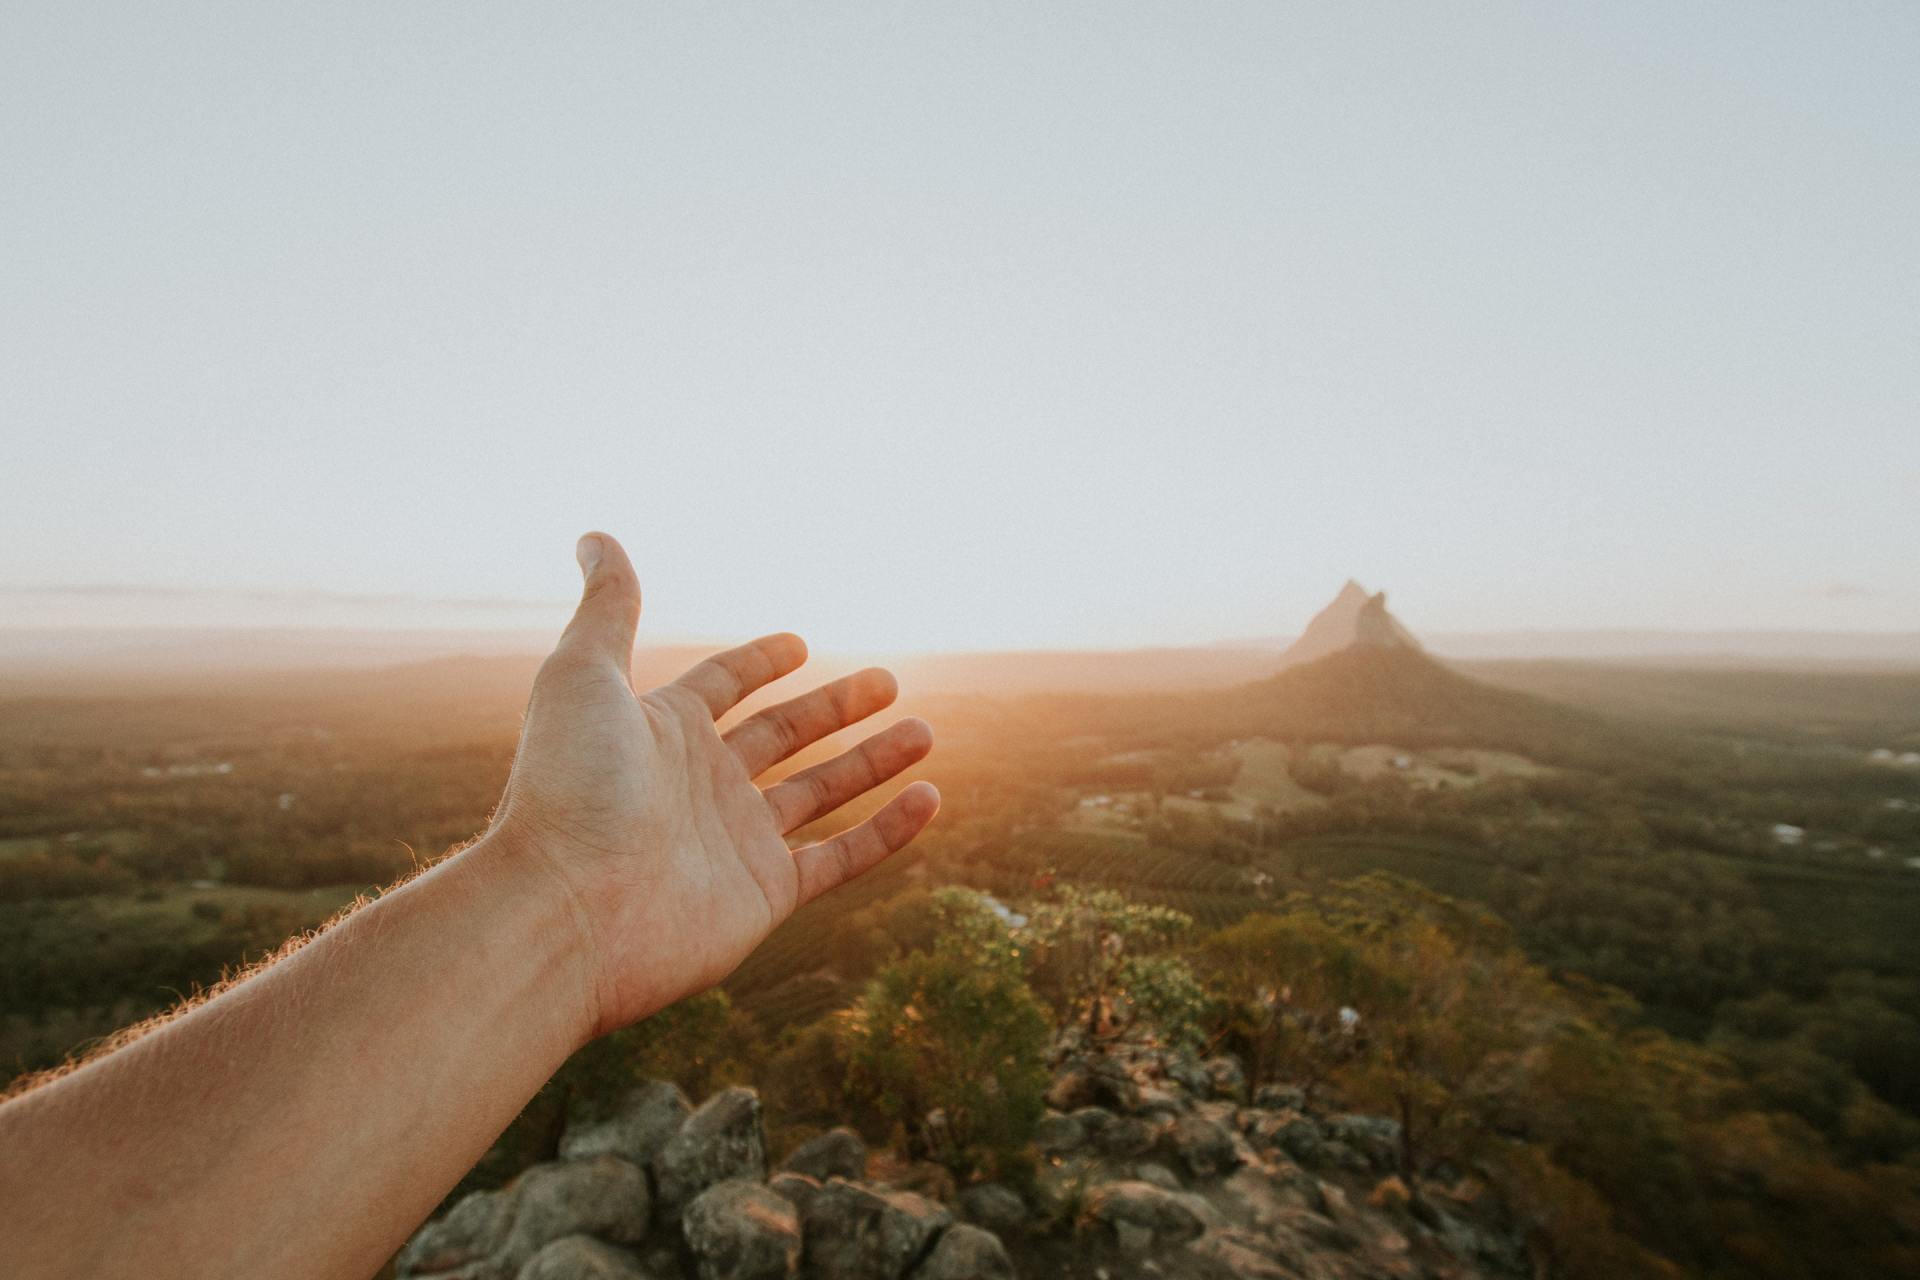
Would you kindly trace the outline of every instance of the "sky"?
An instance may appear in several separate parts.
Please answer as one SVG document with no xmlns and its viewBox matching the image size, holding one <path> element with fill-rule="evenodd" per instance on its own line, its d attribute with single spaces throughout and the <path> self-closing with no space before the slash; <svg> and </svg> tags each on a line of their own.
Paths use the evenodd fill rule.
<svg viewBox="0 0 1920 1280">
<path fill-rule="evenodd" d="M 642 572 L 651 632 L 715 637 L 789 628 L 842 649 L 1172 645 L 1293 631 L 1351 575 L 1382 589 L 1416 632 L 1522 627 L 1920 629 L 1920 7 L 1908 3 L 648 5 L 95 5 L 0 5 L 0 625 L 203 623 L 215 617 L 545 625 L 577 592 L 574 537 L 593 527 L 621 536 Z"/>
</svg>

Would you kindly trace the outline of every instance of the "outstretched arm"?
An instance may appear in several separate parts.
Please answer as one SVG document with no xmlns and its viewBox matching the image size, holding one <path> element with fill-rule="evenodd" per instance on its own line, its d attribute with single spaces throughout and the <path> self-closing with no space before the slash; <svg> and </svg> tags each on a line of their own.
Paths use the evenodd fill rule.
<svg viewBox="0 0 1920 1280">
<path fill-rule="evenodd" d="M 799 905 L 867 869 L 912 839 L 936 811 L 939 796 L 927 783 L 910 785 L 866 821 L 825 842 L 790 850 L 784 835 L 893 777 L 930 750 L 928 726 L 904 719 L 841 755 L 761 790 L 752 779 L 812 742 L 881 710 L 895 697 L 891 675 L 866 670 L 754 715 L 722 736 L 714 721 L 751 692 L 802 665 L 806 649 L 795 636 L 773 636 L 706 660 L 669 685 L 637 695 L 627 674 L 641 600 L 632 565 L 613 539 L 591 534 L 580 542 L 586 596 L 536 682 L 510 781 L 492 826 L 478 842 L 348 917 L 302 948 L 118 1050 L 0 1105 L 0 1251 L 11 1275 L 364 1277 L 373 1273 L 461 1177 L 544 1081 L 581 1044 L 717 982 Z"/>
</svg>

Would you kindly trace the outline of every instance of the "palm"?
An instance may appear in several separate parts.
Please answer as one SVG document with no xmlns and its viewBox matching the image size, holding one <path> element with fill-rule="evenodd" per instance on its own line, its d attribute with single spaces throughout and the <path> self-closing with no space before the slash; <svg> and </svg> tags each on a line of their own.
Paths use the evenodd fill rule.
<svg viewBox="0 0 1920 1280">
<path fill-rule="evenodd" d="M 893 701 L 894 681 L 884 671 L 866 670 L 750 717 L 722 737 L 714 721 L 751 691 L 799 667 L 806 653 L 796 636 L 773 636 L 707 660 L 672 683 L 636 697 L 626 674 L 638 601 L 600 601 L 592 576 L 581 614 L 535 684 L 520 748 L 496 824 L 548 862 L 575 902 L 598 964 L 596 1001 L 602 1030 L 617 1027 L 720 979 L 797 906 L 905 845 L 933 814 L 938 796 L 924 783 L 908 788 L 867 822 L 817 845 L 791 851 L 784 837 L 923 758 L 932 743 L 924 722 L 905 720 L 839 756 L 762 790 L 754 777 L 810 743 L 872 714 Z M 617 592 L 632 571 L 611 539 L 599 571 Z"/>
</svg>

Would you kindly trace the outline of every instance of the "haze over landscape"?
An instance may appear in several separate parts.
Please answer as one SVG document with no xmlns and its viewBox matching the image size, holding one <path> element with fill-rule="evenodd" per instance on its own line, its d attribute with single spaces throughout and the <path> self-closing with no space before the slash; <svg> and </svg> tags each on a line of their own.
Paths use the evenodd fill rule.
<svg viewBox="0 0 1920 1280">
<path fill-rule="evenodd" d="M 445 1198 L 377 1280 L 1794 1280 L 1920 1276 L 1920 210 L 1920 6 L 1625 3 L 1601 6 L 1123 5 L 48 6 L 8 14 L 0 60 L 0 1083 L 20 1089 L 436 865 L 459 877 L 527 783 L 529 706 L 589 711 L 548 736 L 604 764 L 609 723 L 659 729 L 657 685 L 751 635 L 798 631 L 812 659 L 720 718 L 686 721 L 749 818 L 696 826 L 722 851 L 751 827 L 776 871 L 911 784 L 932 825 L 852 880 L 745 937 L 718 984 L 587 1044 L 417 1203 Z M 627 691 L 603 651 L 545 662 L 577 606 L 576 536 L 597 527 L 625 544 L 646 598 Z M 811 742 L 784 710 L 735 735 L 760 708 L 877 662 L 815 703 L 885 712 Z M 612 558 L 592 577 L 593 643 L 618 649 Z M 755 784 L 817 806 L 763 833 Z M 809 773 L 839 751 L 866 789 L 849 801 Z M 434 933 L 429 951 L 462 963 L 488 940 Z M 593 854 L 659 859 L 618 825 Z M 409 964 L 380 979 L 415 994 L 440 979 Z M 861 736 L 911 712 L 888 759 Z"/>
<path fill-rule="evenodd" d="M 240 6 L 50 6 L 14 16 L 0 52 L 0 349 L 0 471 L 21 479 L 0 508 L 0 624 L 59 626 L 74 608 L 45 589 L 137 588 L 88 616 L 111 625 L 301 624 L 301 615 L 352 613 L 362 625 L 557 626 L 577 533 L 605 526 L 634 548 L 660 634 L 732 637 L 789 627 L 834 650 L 960 650 L 1194 645 L 1285 630 L 1349 576 L 1386 584 L 1427 634 L 1545 629 L 1919 631 L 1920 366 L 1910 357 L 1920 285 L 1920 118 L 1911 101 L 1912 8 L 1870 5 L 1845 22 L 1805 7 L 1632 3 L 1594 9 L 1125 6 L 1124 15 L 1003 7 L 988 21 L 928 10 L 595 7 L 577 23 L 501 11 L 472 24 L 385 5 L 337 5 L 290 23 Z M 447 600 L 552 602 L 553 613 L 489 615 Z"/>
</svg>

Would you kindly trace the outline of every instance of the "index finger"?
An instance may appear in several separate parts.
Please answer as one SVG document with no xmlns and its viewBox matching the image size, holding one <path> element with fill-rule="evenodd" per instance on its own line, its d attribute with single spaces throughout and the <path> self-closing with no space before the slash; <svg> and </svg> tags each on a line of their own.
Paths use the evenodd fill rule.
<svg viewBox="0 0 1920 1280">
<path fill-rule="evenodd" d="M 703 660 L 672 682 L 697 694 L 717 719 L 755 690 L 799 668 L 807 659 L 806 645 L 799 636 L 787 632 L 761 638 Z"/>
</svg>

